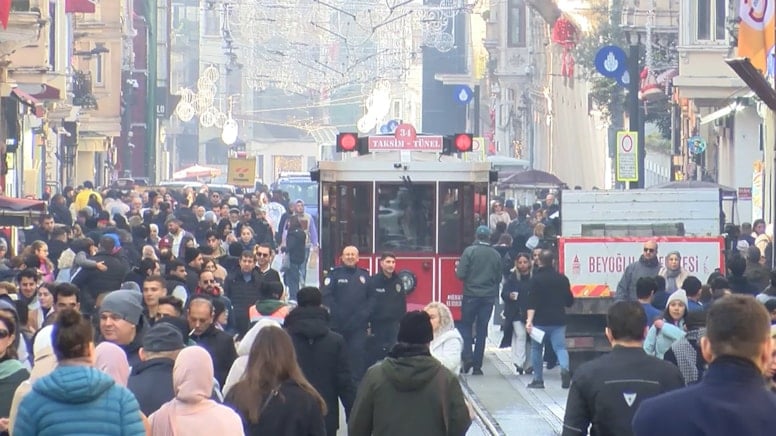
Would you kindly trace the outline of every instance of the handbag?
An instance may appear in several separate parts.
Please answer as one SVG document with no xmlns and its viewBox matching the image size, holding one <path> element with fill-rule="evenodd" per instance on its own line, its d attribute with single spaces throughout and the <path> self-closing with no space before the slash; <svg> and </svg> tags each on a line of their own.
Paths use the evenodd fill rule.
<svg viewBox="0 0 776 436">
<path fill-rule="evenodd" d="M 281 264 L 281 272 L 284 272 L 289 270 L 291 266 L 290 261 L 290 256 L 287 252 L 282 255 Z"/>
</svg>

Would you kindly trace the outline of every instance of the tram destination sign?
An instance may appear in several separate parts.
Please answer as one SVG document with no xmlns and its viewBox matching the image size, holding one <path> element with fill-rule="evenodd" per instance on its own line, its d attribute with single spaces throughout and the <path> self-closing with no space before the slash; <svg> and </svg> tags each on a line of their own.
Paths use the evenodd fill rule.
<svg viewBox="0 0 776 436">
<path fill-rule="evenodd" d="M 439 135 L 419 135 L 411 142 L 397 139 L 394 135 L 377 135 L 368 137 L 368 148 L 370 152 L 387 151 L 418 151 L 443 152 L 443 136 Z"/>
</svg>

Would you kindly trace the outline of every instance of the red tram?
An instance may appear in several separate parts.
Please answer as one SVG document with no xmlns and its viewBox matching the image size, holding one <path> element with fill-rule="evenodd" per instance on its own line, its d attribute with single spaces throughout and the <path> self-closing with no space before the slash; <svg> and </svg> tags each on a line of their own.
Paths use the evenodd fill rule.
<svg viewBox="0 0 776 436">
<path fill-rule="evenodd" d="M 455 274 L 455 267 L 463 250 L 474 241 L 474 232 L 479 219 L 487 223 L 489 187 L 495 176 L 488 162 L 466 162 L 455 156 L 421 151 L 385 151 L 333 161 L 319 161 L 320 200 L 319 225 L 320 248 L 319 266 L 321 274 L 337 264 L 343 247 L 354 244 L 360 251 L 360 265 L 373 274 L 378 271 L 381 252 L 391 252 L 397 255 L 397 272 L 402 275 L 408 294 L 408 310 L 420 309 L 431 301 L 441 301 L 450 307 L 456 320 L 460 315 L 462 284 Z"/>
</svg>

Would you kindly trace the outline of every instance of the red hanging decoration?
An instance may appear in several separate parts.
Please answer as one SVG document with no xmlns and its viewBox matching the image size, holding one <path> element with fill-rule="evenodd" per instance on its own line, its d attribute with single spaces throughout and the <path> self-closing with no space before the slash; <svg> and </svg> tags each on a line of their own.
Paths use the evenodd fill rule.
<svg viewBox="0 0 776 436">
<path fill-rule="evenodd" d="M 3 29 L 7 29 L 9 19 L 12 0 L 0 0 L 0 24 Z"/>
<path fill-rule="evenodd" d="M 561 75 L 564 77 L 574 77 L 574 71 L 575 61 L 573 57 L 572 50 L 578 42 L 579 32 L 576 26 L 567 17 L 563 16 L 557 20 L 553 26 L 551 36 L 553 42 L 559 45 L 564 49 L 561 55 Z"/>
</svg>

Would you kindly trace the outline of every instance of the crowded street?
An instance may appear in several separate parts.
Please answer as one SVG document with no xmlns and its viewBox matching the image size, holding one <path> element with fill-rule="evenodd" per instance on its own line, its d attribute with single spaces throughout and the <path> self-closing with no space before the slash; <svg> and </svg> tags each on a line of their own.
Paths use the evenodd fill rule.
<svg viewBox="0 0 776 436">
<path fill-rule="evenodd" d="M 776 434 L 776 181 L 776 1 L 738 0 L 0 0 L 0 436 L 770 436 Z"/>
</svg>

